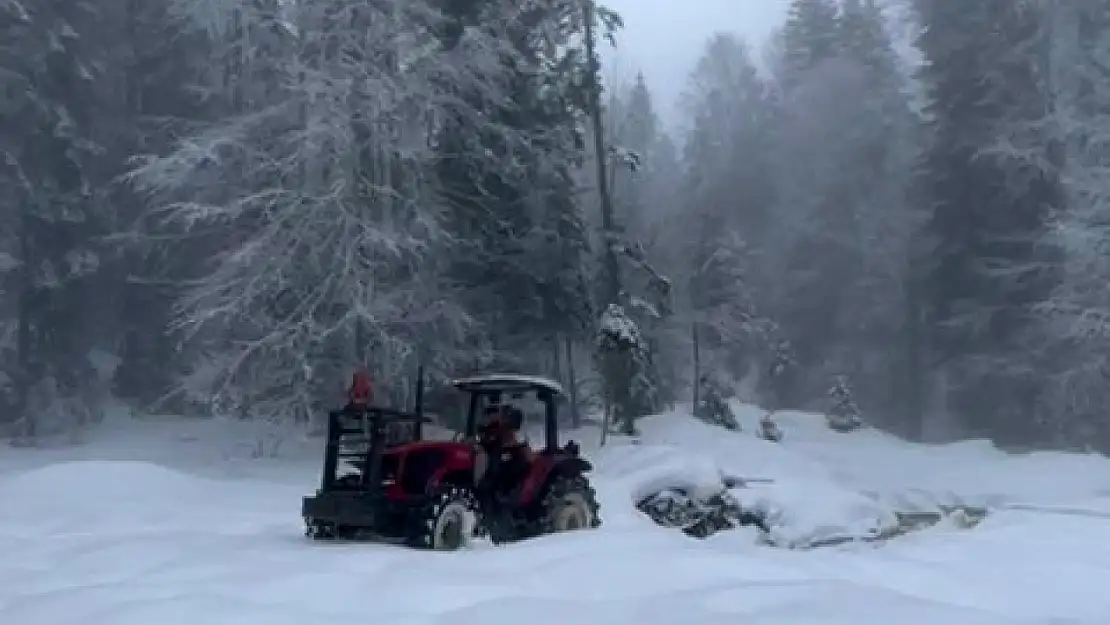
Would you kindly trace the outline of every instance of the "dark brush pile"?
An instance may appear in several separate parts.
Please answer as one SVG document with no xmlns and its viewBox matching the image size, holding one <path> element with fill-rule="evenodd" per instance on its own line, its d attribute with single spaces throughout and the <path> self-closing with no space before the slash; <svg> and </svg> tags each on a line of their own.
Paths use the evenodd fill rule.
<svg viewBox="0 0 1110 625">
<path fill-rule="evenodd" d="M 706 538 L 719 532 L 745 526 L 756 526 L 766 533 L 769 529 L 763 516 L 749 510 L 745 510 L 726 484 L 712 494 L 699 496 L 692 494 L 691 489 L 684 487 L 668 487 L 648 495 L 637 502 L 637 508 L 662 527 L 674 528 L 693 538 Z"/>
</svg>

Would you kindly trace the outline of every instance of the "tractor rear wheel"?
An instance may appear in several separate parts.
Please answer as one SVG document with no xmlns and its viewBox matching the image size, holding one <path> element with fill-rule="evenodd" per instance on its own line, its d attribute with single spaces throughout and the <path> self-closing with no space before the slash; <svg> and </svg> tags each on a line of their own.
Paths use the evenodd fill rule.
<svg viewBox="0 0 1110 625">
<path fill-rule="evenodd" d="M 473 492 L 468 488 L 453 486 L 448 486 L 430 495 L 427 503 L 416 512 L 411 524 L 408 543 L 413 547 L 440 551 L 453 551 L 468 545 L 475 533 L 478 504 Z"/>
<path fill-rule="evenodd" d="M 541 503 L 543 511 L 540 526 L 541 534 L 547 534 L 600 527 L 601 522 L 596 494 L 586 478 L 582 476 L 569 477 L 558 477 L 550 485 Z"/>
</svg>

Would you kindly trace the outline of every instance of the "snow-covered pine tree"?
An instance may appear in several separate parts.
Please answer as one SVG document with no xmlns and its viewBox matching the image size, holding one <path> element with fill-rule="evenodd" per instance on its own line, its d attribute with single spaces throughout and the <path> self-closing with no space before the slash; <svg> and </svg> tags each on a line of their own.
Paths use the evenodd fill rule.
<svg viewBox="0 0 1110 625">
<path fill-rule="evenodd" d="M 780 427 L 773 419 L 773 413 L 769 411 L 763 414 L 760 419 L 758 436 L 764 440 L 772 442 L 782 442 L 784 435 Z"/>
<path fill-rule="evenodd" d="M 852 373 L 858 396 L 882 414 L 914 414 L 916 401 L 914 391 L 919 385 L 915 373 L 916 312 L 906 286 L 911 267 L 909 249 L 921 225 L 911 202 L 907 201 L 913 163 L 919 149 L 919 121 L 912 111 L 908 95 L 908 65 L 895 50 L 886 5 L 875 0 L 843 0 L 839 22 L 840 59 L 857 67 L 863 88 L 858 101 L 859 114 L 844 121 L 850 155 L 844 159 L 856 166 L 842 173 L 849 179 L 847 203 L 854 205 L 848 239 L 858 261 L 841 305 L 840 324 L 831 338 L 837 343 L 830 350 L 830 366 Z"/>
<path fill-rule="evenodd" d="M 1050 48 L 1047 80 L 1053 91 L 1053 106 L 1045 122 L 1059 130 L 1064 160 L 1066 209 L 1056 213 L 1046 244 L 1062 251 L 1064 257 L 1062 282 L 1040 309 L 1047 315 L 1050 393 L 1044 400 L 1047 409 L 1042 424 L 1046 435 L 1059 444 L 1078 449 L 1093 447 L 1104 450 L 1110 448 L 1110 425 L 1103 410 L 1110 398 L 1104 362 L 1110 350 L 1110 299 L 1104 286 L 1110 278 L 1110 258 L 1105 254 L 1110 237 L 1110 188 L 1104 175 L 1110 161 L 1110 70 L 1110 7 L 1096 0 L 1077 0 L 1073 2 L 1048 2 L 1043 5 Z"/>
<path fill-rule="evenodd" d="M 472 23 L 505 23 L 506 39 L 512 43 L 505 79 L 506 98 L 490 109 L 490 118 L 503 132 L 476 132 L 470 124 L 448 119 L 437 143 L 437 184 L 448 207 L 447 226 L 454 239 L 449 269 L 453 281 L 463 288 L 458 295 L 479 322 L 490 347 L 486 354 L 476 349 L 471 367 L 493 366 L 547 373 L 551 363 L 551 344 L 561 344 L 560 336 L 583 341 L 592 316 L 585 266 L 589 254 L 588 236 L 572 173 L 581 160 L 583 102 L 582 85 L 575 80 L 585 70 L 575 48 L 566 45 L 575 35 L 576 22 L 563 22 L 565 6 L 552 2 L 530 4 L 527 19 L 511 19 L 520 7 L 499 1 L 473 4 L 470 14 L 455 17 Z M 504 162 L 490 168 L 487 154 L 501 154 Z"/>
<path fill-rule="evenodd" d="M 856 402 L 848 376 L 840 375 L 835 378 L 828 392 L 830 406 L 826 413 L 826 419 L 829 427 L 838 432 L 849 432 L 859 428 L 863 425 L 862 415 Z"/>
<path fill-rule="evenodd" d="M 616 220 L 621 226 L 619 249 L 625 290 L 631 294 L 626 311 L 637 324 L 647 344 L 650 366 L 646 373 L 655 390 L 652 411 L 660 410 L 677 399 L 680 380 L 679 354 L 683 352 L 684 342 L 678 341 L 669 292 L 669 282 L 665 283 L 657 267 L 669 238 L 663 235 L 661 219 L 666 211 L 673 209 L 667 196 L 656 197 L 651 194 L 650 182 L 669 164 L 665 161 L 662 126 L 655 111 L 652 96 L 641 72 L 630 88 L 623 91 L 614 90 L 606 114 L 612 148 L 610 152 L 613 202 Z"/>
<path fill-rule="evenodd" d="M 1034 310 L 1056 284 L 1055 265 L 1043 244 L 1051 211 L 1062 204 L 1060 175 L 1053 164 L 1051 128 L 1030 122 L 1041 119 L 1051 99 L 1044 82 L 1044 18 L 1034 1 L 989 0 L 957 6 L 944 0 L 919 0 L 916 4 L 924 25 L 918 44 L 926 59 L 919 76 L 927 97 L 928 142 L 917 169 L 917 197 L 927 222 L 923 235 L 935 243 L 917 258 L 923 272 L 922 292 L 927 309 L 934 370 L 942 366 L 953 385 L 946 391 L 948 405 L 972 431 L 1019 443 L 1035 436 L 1044 382 L 1038 371 L 1044 351 L 1030 348 L 1041 328 Z"/>
<path fill-rule="evenodd" d="M 597 320 L 594 351 L 607 411 L 624 424 L 625 431 L 634 431 L 634 419 L 651 413 L 659 404 L 659 390 L 650 344 L 636 320 L 637 313 L 663 317 L 670 312 L 671 281 L 656 269 L 642 242 L 633 238 L 621 227 L 610 187 L 614 165 L 609 158 L 624 151 L 617 145 L 612 151 L 602 102 L 603 88 L 597 50 L 598 38 L 613 40 L 613 31 L 622 26 L 619 16 L 589 0 L 572 3 L 578 7 L 584 28 L 583 38 L 586 67 L 586 92 L 592 143 L 593 169 L 599 207 L 598 241 L 600 248 L 597 297 L 602 313 Z"/>
<path fill-rule="evenodd" d="M 376 3 L 359 0 L 331 0 L 294 6 L 280 13 L 258 11 L 235 14 L 241 20 L 260 19 L 266 25 L 239 22 L 240 28 L 262 30 L 279 40 L 269 49 L 284 51 L 283 63 L 262 73 L 243 69 L 263 85 L 230 85 L 224 94 L 244 109 L 185 138 L 176 152 L 146 160 L 132 176 L 140 187 L 165 200 L 154 207 L 177 225 L 222 230 L 234 244 L 213 257 L 208 272 L 181 304 L 179 324 L 216 349 L 217 376 L 209 392 L 241 414 L 281 418 L 312 409 L 332 392 L 339 369 L 365 363 L 397 393 L 408 387 L 406 376 L 423 353 L 449 354 L 461 341 L 468 317 L 443 290 L 442 252 L 449 243 L 432 179 L 435 160 L 429 131 L 452 119 L 495 134 L 505 129 L 485 121 L 484 111 L 501 101 L 503 40 L 489 31 L 468 28 L 451 48 L 439 38 L 449 21 L 425 1 Z M 481 102 L 459 100 L 458 93 L 482 94 Z"/>
<path fill-rule="evenodd" d="M 661 132 L 651 93 L 642 72 L 637 74 L 630 88 L 611 91 L 606 113 L 610 135 L 612 168 L 612 190 L 617 216 L 626 231 L 640 238 L 649 232 L 655 206 L 646 205 L 652 199 L 645 194 L 645 183 L 651 179 L 655 148 Z"/>
<path fill-rule="evenodd" d="M 839 16 L 811 9 L 805 14 L 822 22 L 797 31 L 817 33 L 813 42 L 796 35 L 784 38 L 781 54 L 787 59 L 774 79 L 782 92 L 782 103 L 776 125 L 777 199 L 772 226 L 765 237 L 770 267 L 762 271 L 772 286 L 763 301 L 769 313 L 792 339 L 803 374 L 798 379 L 799 392 L 807 399 L 817 398 L 831 373 L 845 370 L 860 379 L 860 391 L 870 399 L 892 404 L 902 397 L 888 391 L 902 376 L 901 350 L 893 351 L 884 347 L 902 338 L 907 305 L 902 285 L 907 267 L 905 251 L 914 229 L 905 198 L 909 168 L 915 148 L 912 143 L 914 124 L 903 89 L 901 70 L 881 12 L 873 2 L 846 2 Z M 810 60 L 803 72 L 787 60 L 800 57 Z M 833 32 L 833 45 L 826 44 L 826 31 Z M 821 150 L 814 150 L 815 137 L 820 137 Z"/>
<path fill-rule="evenodd" d="M 759 77 L 746 44 L 731 35 L 718 35 L 710 40 L 690 77 L 685 98 L 693 121 L 686 142 L 683 200 L 666 225 L 677 234 L 675 269 L 679 285 L 679 314 L 685 330 L 696 335 L 701 371 L 735 379 L 744 377 L 762 349 L 769 323 L 754 306 L 766 291 L 761 277 L 762 241 L 768 222 L 773 189 L 769 168 L 773 112 L 766 83 Z"/>
<path fill-rule="evenodd" d="M 765 378 L 765 402 L 769 404 L 769 410 L 779 410 L 798 407 L 798 401 L 796 384 L 798 364 L 795 358 L 792 346 L 788 340 L 781 339 L 772 344 L 769 356 L 770 363 Z"/>
<path fill-rule="evenodd" d="M 0 277 L 13 305 L 4 333 L 8 347 L 0 353 L 0 410 L 16 423 L 16 434 L 28 441 L 88 423 L 97 417 L 99 407 L 97 371 L 89 356 L 103 336 L 94 330 L 104 300 L 88 297 L 104 261 L 99 238 L 108 231 L 107 209 L 98 188 L 108 176 L 98 162 L 104 147 L 97 142 L 96 123 L 104 92 L 97 87 L 105 49 L 97 35 L 104 22 L 97 8 L 83 1 L 6 2 L 0 2 L 0 80 L 5 86 L 0 106 L 5 131 L 0 134 L 0 188 L 0 218 L 6 225 L 0 238 L 4 259 Z"/>
<path fill-rule="evenodd" d="M 839 43 L 837 29 L 838 5 L 836 0 L 791 0 L 787 14 L 787 18 L 782 30 L 782 41 L 785 53 L 783 58 L 786 75 L 781 77 L 788 89 L 793 87 L 800 74 L 805 73 L 827 60 L 837 55 Z"/>
<path fill-rule="evenodd" d="M 602 315 L 595 339 L 596 359 L 600 370 L 603 394 L 611 412 L 612 423 L 617 424 L 626 435 L 634 435 L 637 431 L 635 425 L 636 420 L 651 413 L 655 403 L 655 389 L 649 376 L 650 366 L 648 346 L 633 318 L 619 304 L 611 304 Z M 630 384 L 622 384 L 622 380 L 629 380 Z"/>
<path fill-rule="evenodd" d="M 734 431 L 740 431 L 740 425 L 727 401 L 727 397 L 722 390 L 722 384 L 711 374 L 706 374 L 701 376 L 697 382 L 699 385 L 698 400 L 694 407 L 694 416 L 708 423 Z"/>
<path fill-rule="evenodd" d="M 119 4 L 115 11 L 104 11 L 115 19 L 119 42 L 113 44 L 114 61 L 107 66 L 114 77 L 105 82 L 123 86 L 113 90 L 112 112 L 96 126 L 113 139 L 107 156 L 120 174 L 128 170 L 128 160 L 138 152 L 165 153 L 171 151 L 178 136 L 188 133 L 193 124 L 227 113 L 224 103 L 209 97 L 215 56 L 223 49 L 223 42 L 210 36 L 198 19 L 175 0 L 132 1 Z M 146 237 L 141 220 L 147 209 L 145 198 L 119 182 L 110 189 L 117 235 L 112 242 L 120 244 L 119 259 L 109 274 L 113 284 L 105 284 L 102 292 L 113 293 L 112 320 L 100 327 L 118 339 L 113 341 L 119 361 L 111 385 L 115 398 L 157 411 L 182 411 L 186 406 L 163 401 L 190 355 L 179 348 L 180 337 L 166 329 L 173 316 L 173 301 L 182 294 L 182 286 L 196 275 L 196 269 L 224 240 L 193 236 L 177 237 L 173 231 L 159 228 L 155 237 Z"/>
</svg>

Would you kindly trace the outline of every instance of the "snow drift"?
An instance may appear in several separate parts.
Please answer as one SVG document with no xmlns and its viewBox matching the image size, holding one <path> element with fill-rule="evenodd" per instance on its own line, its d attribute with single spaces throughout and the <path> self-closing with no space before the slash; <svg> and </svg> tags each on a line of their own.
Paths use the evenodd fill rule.
<svg viewBox="0 0 1110 625">
<path fill-rule="evenodd" d="M 778 445 L 754 438 L 755 410 L 739 411 L 746 433 L 731 434 L 675 413 L 644 421 L 638 445 L 618 439 L 604 450 L 592 450 L 605 525 L 596 531 L 553 536 L 499 548 L 481 544 L 460 553 L 434 554 L 372 544 L 316 544 L 302 539 L 298 498 L 316 486 L 318 463 L 294 461 L 220 462 L 205 454 L 190 468 L 187 455 L 206 446 L 203 434 L 184 447 L 148 439 L 143 446 L 105 441 L 73 453 L 84 460 L 44 464 L 32 451 L 5 456 L 0 477 L 0 622 L 23 625 L 296 624 L 351 620 L 416 625 L 491 625 L 526 615 L 542 624 L 573 620 L 601 625 L 696 625 L 731 622 L 777 625 L 857 625 L 868 623 L 991 625 L 1102 625 L 1110 620 L 1110 600 L 1102 589 L 1110 575 L 1110 523 L 1098 513 L 1110 512 L 1110 463 L 1098 457 L 1055 454 L 1006 455 L 980 443 L 925 448 L 866 430 L 843 435 L 828 432 L 819 416 L 795 414 L 778 415 L 788 438 Z M 865 527 L 907 502 L 926 507 L 959 497 L 997 502 L 997 511 L 972 532 L 939 527 L 878 546 L 850 546 L 805 552 L 762 547 L 754 530 L 725 531 L 700 542 L 660 527 L 634 508 L 637 495 L 676 478 L 693 486 L 720 480 L 720 472 L 775 480 L 736 493 L 776 514 L 776 535 L 788 542 Z"/>
</svg>

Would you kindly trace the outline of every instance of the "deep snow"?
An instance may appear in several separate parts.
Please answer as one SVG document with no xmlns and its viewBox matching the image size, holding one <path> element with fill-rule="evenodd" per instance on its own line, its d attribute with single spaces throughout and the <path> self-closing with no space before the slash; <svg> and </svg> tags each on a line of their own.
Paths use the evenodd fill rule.
<svg viewBox="0 0 1110 625">
<path fill-rule="evenodd" d="M 787 437 L 781 445 L 754 438 L 758 411 L 740 410 L 745 432 L 735 435 L 675 413 L 647 420 L 637 443 L 619 438 L 603 450 L 591 449 L 605 524 L 601 530 L 556 536 L 500 548 L 479 544 L 461 553 L 433 554 L 380 545 L 308 543 L 302 536 L 298 501 L 317 481 L 316 442 L 290 441 L 283 459 L 245 460 L 251 446 L 217 441 L 241 438 L 240 424 L 149 421 L 102 433 L 81 449 L 35 451 L 0 448 L 0 623 L 7 625 L 309 625 L 349 621 L 397 624 L 489 625 L 525 619 L 536 625 L 575 622 L 602 625 L 840 625 L 1110 624 L 1110 461 L 1098 456 L 1045 453 L 1011 456 L 978 441 L 936 447 L 910 444 L 874 431 L 832 434 L 817 416 L 788 412 L 777 417 Z M 829 534 L 858 533 L 890 521 L 894 509 L 924 509 L 958 501 L 989 505 L 993 512 L 977 529 L 963 530 L 943 525 L 878 545 L 852 544 L 812 551 L 760 546 L 755 530 L 739 530 L 696 541 L 655 525 L 633 508 L 635 496 L 652 487 L 681 481 L 699 485 L 715 482 L 720 472 L 774 479 L 737 494 L 773 513 L 776 543 L 786 546 Z"/>
</svg>

